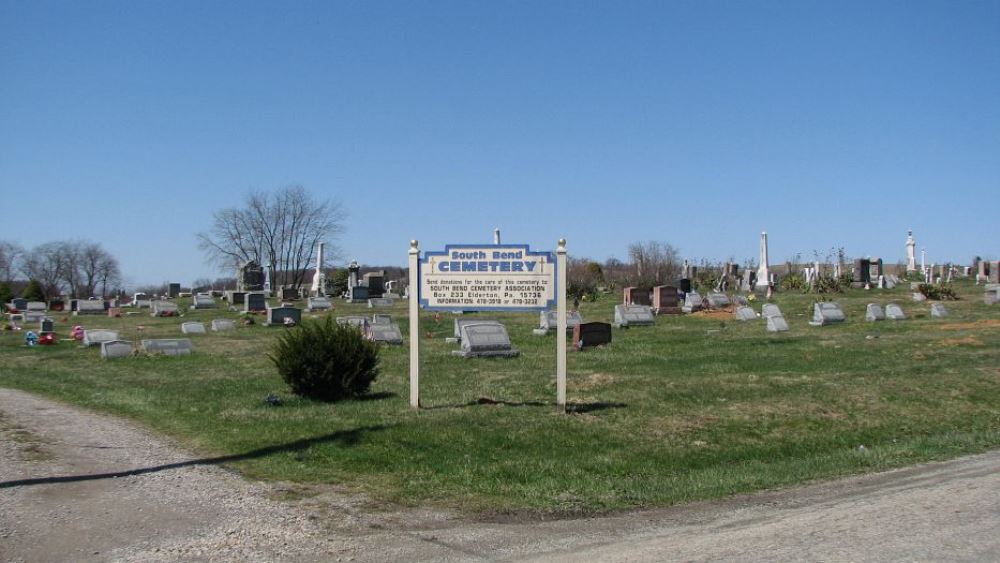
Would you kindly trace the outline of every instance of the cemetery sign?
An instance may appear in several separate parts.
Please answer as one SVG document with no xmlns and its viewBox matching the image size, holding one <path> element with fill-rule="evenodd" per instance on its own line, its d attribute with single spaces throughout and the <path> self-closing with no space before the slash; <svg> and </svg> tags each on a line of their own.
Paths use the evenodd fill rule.
<svg viewBox="0 0 1000 563">
<path fill-rule="evenodd" d="M 556 263 L 551 252 L 532 252 L 527 244 L 478 245 L 457 244 L 445 246 L 445 251 L 425 252 L 419 264 L 419 303 L 426 310 L 530 311 L 550 310 L 556 303 Z"/>
</svg>

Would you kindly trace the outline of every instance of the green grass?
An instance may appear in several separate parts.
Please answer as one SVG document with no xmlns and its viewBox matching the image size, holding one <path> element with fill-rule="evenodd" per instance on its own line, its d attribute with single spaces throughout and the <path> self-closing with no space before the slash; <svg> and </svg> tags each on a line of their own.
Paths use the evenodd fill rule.
<svg viewBox="0 0 1000 563">
<path fill-rule="evenodd" d="M 558 415 L 555 408 L 555 336 L 533 337 L 538 314 L 479 315 L 504 321 L 521 356 L 515 359 L 462 359 L 451 356 L 452 315 L 422 314 L 421 398 L 425 408 L 417 412 L 408 407 L 407 347 L 384 347 L 381 372 L 370 399 L 324 404 L 290 396 L 265 354 L 281 328 L 243 327 L 234 332 L 192 337 L 197 353 L 187 357 L 142 357 L 102 362 L 97 349 L 82 349 L 66 340 L 54 348 L 23 348 L 23 334 L 6 332 L 0 338 L 0 384 L 135 419 L 206 456 L 241 455 L 231 466 L 251 477 L 301 483 L 304 489 L 332 484 L 343 490 L 363 491 L 378 501 L 435 504 L 488 513 L 527 512 L 581 513 L 665 505 L 950 457 L 1000 447 L 1000 308 L 983 305 L 980 287 L 959 283 L 960 302 L 948 303 L 950 319 L 930 319 L 928 303 L 913 303 L 906 288 L 886 292 L 853 290 L 836 298 L 848 314 L 847 324 L 818 328 L 808 326 L 813 296 L 785 293 L 775 296 L 793 330 L 782 334 L 767 334 L 762 321 L 749 323 L 694 316 L 661 316 L 654 327 L 615 330 L 612 346 L 568 354 L 568 415 Z M 125 338 L 180 336 L 179 322 L 237 316 L 231 312 L 198 312 L 177 319 L 72 317 L 56 326 L 65 339 L 72 324 L 121 330 Z M 898 300 L 911 320 L 870 324 L 863 321 L 866 302 Z M 617 295 L 581 306 L 584 319 L 610 321 Z M 370 313 L 364 306 L 338 304 L 335 314 Z M 407 336 L 406 309 L 402 302 L 392 312 Z M 270 408 L 262 399 L 271 392 L 283 396 L 284 405 Z"/>
</svg>

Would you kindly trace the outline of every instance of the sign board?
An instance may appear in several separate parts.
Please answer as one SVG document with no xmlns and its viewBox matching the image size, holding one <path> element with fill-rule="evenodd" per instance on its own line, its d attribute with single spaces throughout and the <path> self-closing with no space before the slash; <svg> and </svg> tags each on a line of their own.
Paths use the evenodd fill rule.
<svg viewBox="0 0 1000 563">
<path fill-rule="evenodd" d="M 462 244 L 458 245 L 446 245 L 444 251 L 425 252 L 419 264 L 419 304 L 427 310 L 526 311 L 546 310 L 556 305 L 556 263 L 551 252 L 532 252 L 528 245 L 511 244 L 493 245 L 489 244 L 475 245 Z"/>
</svg>

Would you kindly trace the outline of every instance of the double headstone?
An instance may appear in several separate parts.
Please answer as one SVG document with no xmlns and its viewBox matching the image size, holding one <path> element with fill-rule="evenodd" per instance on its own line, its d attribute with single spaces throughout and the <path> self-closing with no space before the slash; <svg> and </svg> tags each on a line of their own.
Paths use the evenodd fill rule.
<svg viewBox="0 0 1000 563">
<path fill-rule="evenodd" d="M 616 305 L 614 309 L 614 319 L 613 324 L 617 327 L 625 327 L 653 325 L 656 321 L 651 307 L 642 305 Z"/>
<path fill-rule="evenodd" d="M 102 300 L 78 300 L 75 315 L 106 315 L 106 309 L 107 311 L 106 303 Z"/>
<path fill-rule="evenodd" d="M 558 326 L 558 312 L 552 310 L 540 312 L 540 322 L 538 330 L 542 334 L 546 333 L 549 331 L 556 330 Z M 567 331 L 572 331 L 578 325 L 583 322 L 579 311 L 570 311 L 566 313 L 566 323 Z"/>
<path fill-rule="evenodd" d="M 461 328 L 461 349 L 452 353 L 462 357 L 514 357 L 519 355 L 519 351 L 513 348 L 505 326 L 498 323 L 481 323 L 464 324 Z"/>
<path fill-rule="evenodd" d="M 102 359 L 112 359 L 116 358 L 127 357 L 131 355 L 133 351 L 133 344 L 131 341 L 115 340 L 109 341 L 101 342 L 101 349 L 100 354 Z"/>
<path fill-rule="evenodd" d="M 119 336 L 118 332 L 106 329 L 88 329 L 84 331 L 83 345 L 88 346 L 98 345 L 104 342 L 119 340 Z"/>
<path fill-rule="evenodd" d="M 226 331 L 235 330 L 236 326 L 235 321 L 228 319 L 215 319 L 211 321 L 211 330 L 215 332 L 221 332 Z"/>
<path fill-rule="evenodd" d="M 652 306 L 654 313 L 658 315 L 669 314 L 677 314 L 681 313 L 681 309 L 679 305 L 679 297 L 677 287 L 662 285 L 653 287 L 652 298 Z"/>
<path fill-rule="evenodd" d="M 871 322 L 885 320 L 886 316 L 885 313 L 880 305 L 876 303 L 869 303 L 867 306 L 865 320 Z"/>
<path fill-rule="evenodd" d="M 190 339 L 149 339 L 141 341 L 141 347 L 144 352 L 152 354 L 161 354 L 170 356 L 190 354 L 193 350 L 193 346 Z"/>
<path fill-rule="evenodd" d="M 328 298 L 324 296 L 317 296 L 307 298 L 307 310 L 311 311 L 316 310 L 329 310 L 334 307 Z"/>
<path fill-rule="evenodd" d="M 151 305 L 151 315 L 155 317 L 172 316 L 176 316 L 178 313 L 178 308 L 175 303 L 168 301 L 154 301 Z"/>
<path fill-rule="evenodd" d="M 612 340 L 612 325 L 607 323 L 597 322 L 591 322 L 587 323 L 580 323 L 574 329 L 572 343 L 575 349 L 580 350 L 584 348 L 610 344 Z"/>
<path fill-rule="evenodd" d="M 846 317 L 844 313 L 838 304 L 834 302 L 820 302 L 814 304 L 814 308 L 813 317 L 809 324 L 813 326 L 822 326 L 835 323 L 839 323 L 845 321 Z"/>
<path fill-rule="evenodd" d="M 623 303 L 626 305 L 643 305 L 648 306 L 651 304 L 650 297 L 650 292 L 647 290 L 643 290 L 636 287 L 625 287 L 623 293 Z"/>
<path fill-rule="evenodd" d="M 682 311 L 686 313 L 691 313 L 702 309 L 703 305 L 703 299 L 697 291 L 690 291 L 685 294 L 685 299 Z"/>
<path fill-rule="evenodd" d="M 294 307 L 281 306 L 277 307 L 267 307 L 265 325 L 268 326 L 283 326 L 291 323 L 297 325 L 301 323 L 301 310 Z"/>
<path fill-rule="evenodd" d="M 186 322 L 181 324 L 181 330 L 183 334 L 205 334 L 206 332 L 205 325 L 200 322 Z"/>
<path fill-rule="evenodd" d="M 894 303 L 889 303 L 885 308 L 885 316 L 887 320 L 906 320 L 906 315 L 898 304 Z"/>
</svg>

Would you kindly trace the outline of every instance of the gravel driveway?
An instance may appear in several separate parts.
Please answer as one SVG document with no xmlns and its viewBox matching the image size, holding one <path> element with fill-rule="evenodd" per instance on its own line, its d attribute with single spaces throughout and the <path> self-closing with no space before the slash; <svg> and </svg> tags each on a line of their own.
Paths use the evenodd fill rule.
<svg viewBox="0 0 1000 563">
<path fill-rule="evenodd" d="M 336 491 L 289 501 L 285 485 L 248 482 L 219 467 L 216 460 L 198 459 L 130 422 L 96 414 L 17 391 L 0 389 L 0 561 L 412 561 L 551 560 L 572 561 L 752 560 L 760 561 L 823 560 L 999 560 L 1000 542 L 1000 452 L 817 485 L 670 508 L 598 518 L 547 521 L 475 522 L 445 511 L 374 506 L 368 499 Z"/>
</svg>

